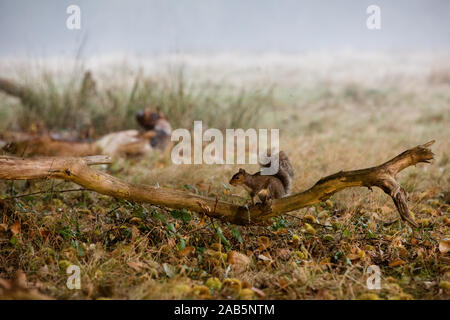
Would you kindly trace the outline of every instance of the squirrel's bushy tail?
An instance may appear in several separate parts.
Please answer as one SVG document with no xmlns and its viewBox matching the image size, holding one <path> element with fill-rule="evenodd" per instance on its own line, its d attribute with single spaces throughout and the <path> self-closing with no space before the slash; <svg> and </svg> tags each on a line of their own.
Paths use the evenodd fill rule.
<svg viewBox="0 0 450 320">
<path fill-rule="evenodd" d="M 290 161 L 287 155 L 284 151 L 280 151 L 279 154 L 279 168 L 278 172 L 274 176 L 280 179 L 281 182 L 284 187 L 285 192 L 285 196 L 286 195 L 290 194 L 292 181 L 294 177 L 294 170 Z M 271 163 L 266 164 L 262 165 L 264 167 L 270 167 Z"/>
<path fill-rule="evenodd" d="M 279 154 L 279 170 L 277 174 L 274 176 L 277 176 L 281 181 L 284 187 L 287 196 L 290 193 L 291 189 L 292 180 L 294 177 L 294 170 L 290 161 L 288 157 L 284 151 L 280 151 Z"/>
</svg>

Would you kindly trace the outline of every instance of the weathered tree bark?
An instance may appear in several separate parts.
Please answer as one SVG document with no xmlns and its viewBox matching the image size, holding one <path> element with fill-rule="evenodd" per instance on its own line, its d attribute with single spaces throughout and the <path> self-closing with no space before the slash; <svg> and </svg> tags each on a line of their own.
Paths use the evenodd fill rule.
<svg viewBox="0 0 450 320">
<path fill-rule="evenodd" d="M 111 158 L 104 156 L 97 156 L 81 158 L 41 158 L 25 159 L 12 157 L 0 156 L 0 179 L 12 180 L 52 178 L 61 179 L 73 182 L 85 188 L 107 195 L 139 202 L 144 202 L 171 208 L 184 208 L 196 212 L 200 212 L 217 219 L 239 225 L 265 224 L 270 222 L 269 218 L 315 204 L 325 200 L 338 191 L 351 187 L 379 187 L 393 199 L 402 219 L 414 226 L 418 226 L 409 212 L 407 201 L 407 193 L 396 180 L 397 175 L 401 170 L 421 162 L 428 163 L 433 159 L 433 153 L 429 148 L 435 141 L 431 141 L 423 145 L 407 150 L 394 158 L 378 166 L 361 170 L 347 171 L 342 171 L 321 179 L 308 190 L 264 204 L 258 204 L 254 206 L 243 206 L 178 190 L 131 184 L 102 172 L 90 168 L 89 165 L 109 163 Z"/>
</svg>

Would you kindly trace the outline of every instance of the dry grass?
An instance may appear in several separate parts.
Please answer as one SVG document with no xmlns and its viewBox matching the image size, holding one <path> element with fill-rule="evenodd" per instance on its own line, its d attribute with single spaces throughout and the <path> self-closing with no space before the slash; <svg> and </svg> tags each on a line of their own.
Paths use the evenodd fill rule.
<svg viewBox="0 0 450 320">
<path fill-rule="evenodd" d="M 352 67 L 339 60 L 329 66 L 329 74 L 322 64 L 296 66 L 292 75 L 287 68 L 274 68 L 271 82 L 274 86 L 269 98 L 261 94 L 255 101 L 267 104 L 255 125 L 281 128 L 281 146 L 289 155 L 296 169 L 295 192 L 307 188 L 320 178 L 340 170 L 361 168 L 381 163 L 409 147 L 434 139 L 435 161 L 430 165 L 420 165 L 403 171 L 400 182 L 410 193 L 410 207 L 421 227 L 413 231 L 397 222 L 388 226 L 383 223 L 397 219 L 397 213 L 390 199 L 379 190 L 351 189 L 337 194 L 328 202 L 275 219 L 272 226 L 245 228 L 208 221 L 196 214 L 125 202 L 85 191 L 64 193 L 57 191 L 76 187 L 69 184 L 48 181 L 1 183 L 3 198 L 41 191 L 46 193 L 0 201 L 0 278 L 9 279 L 20 269 L 24 271 L 29 286 L 50 297 L 67 299 L 106 298 L 133 299 L 223 298 L 314 299 L 449 299 L 450 256 L 439 251 L 439 242 L 449 235 L 449 209 L 450 91 L 447 65 L 437 68 L 433 60 L 417 59 L 397 65 L 396 60 L 374 59 L 370 67 L 357 61 Z M 223 187 L 239 166 L 175 166 L 160 154 L 149 159 L 117 161 L 108 171 L 129 181 L 177 188 L 230 199 L 230 189 Z M 188 126 L 197 118 L 213 128 L 224 119 L 227 126 L 234 122 L 227 111 L 207 114 L 205 102 L 215 98 L 214 87 L 240 86 L 235 83 L 244 72 L 249 83 L 258 88 L 258 70 L 254 78 L 238 66 L 235 77 L 221 78 L 216 72 L 210 83 L 204 81 L 208 94 L 189 116 L 182 118 L 182 103 L 171 114 L 171 121 Z M 382 289 L 378 291 L 367 290 L 365 269 L 374 264 L 380 266 L 382 273 Z M 71 264 L 81 266 L 81 290 L 69 290 L 66 286 L 66 267 Z M 174 102 L 165 88 L 178 84 L 170 82 L 158 89 L 164 107 L 169 113 Z M 21 114 L 5 110 L 18 102 L 1 97 L 0 112 L 8 113 L 9 121 L 16 121 Z M 238 100 L 238 90 L 229 92 L 230 100 L 221 100 L 225 107 Z M 360 73 L 363 66 L 377 70 L 372 78 Z M 250 95 L 248 102 L 232 109 L 235 113 L 253 103 Z M 184 76 L 188 79 L 200 69 L 191 67 Z M 244 190 L 232 189 L 231 194 L 246 197 Z M 133 113 L 120 103 L 121 115 Z M 198 98 L 194 95 L 184 100 L 195 105 Z M 117 129 L 119 122 L 100 130 Z M 127 118 L 120 128 L 128 127 L 132 120 Z M 233 250 L 246 256 L 238 260 Z M 244 166 L 251 171 L 257 169 L 253 166 Z M 348 77 L 343 77 L 343 70 L 348 70 Z M 99 82 L 104 88 L 110 84 Z M 245 201 L 237 196 L 234 201 Z"/>
</svg>

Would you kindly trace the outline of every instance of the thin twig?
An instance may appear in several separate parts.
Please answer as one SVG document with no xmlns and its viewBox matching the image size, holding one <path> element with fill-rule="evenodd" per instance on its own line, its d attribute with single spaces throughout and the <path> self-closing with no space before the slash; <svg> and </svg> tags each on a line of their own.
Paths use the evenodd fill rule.
<svg viewBox="0 0 450 320">
<path fill-rule="evenodd" d="M 210 222 L 210 223 L 195 229 L 185 233 L 185 235 L 190 235 L 191 233 L 199 231 L 206 228 L 212 224 L 212 222 Z"/>
<path fill-rule="evenodd" d="M 4 200 L 19 198 L 36 195 L 40 194 L 51 193 L 49 192 L 62 193 L 68 192 L 85 191 L 89 189 L 81 188 L 77 188 L 79 189 L 70 189 L 55 191 L 49 190 L 45 191 L 41 191 L 32 193 L 15 196 L 5 198 Z"/>
<path fill-rule="evenodd" d="M 331 228 L 331 229 L 334 227 L 325 225 L 315 222 L 309 221 L 307 221 L 304 219 L 291 214 L 285 213 L 284 215 L 290 216 L 302 221 L 302 222 L 314 224 L 320 226 L 324 228 Z"/>
</svg>

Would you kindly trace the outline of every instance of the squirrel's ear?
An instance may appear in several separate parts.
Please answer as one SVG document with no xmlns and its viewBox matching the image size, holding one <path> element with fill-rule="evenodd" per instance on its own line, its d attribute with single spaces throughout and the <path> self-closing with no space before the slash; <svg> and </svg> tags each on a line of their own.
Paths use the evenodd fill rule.
<svg viewBox="0 0 450 320">
<path fill-rule="evenodd" d="M 239 168 L 239 173 L 245 173 L 245 170 L 243 168 Z"/>
</svg>

